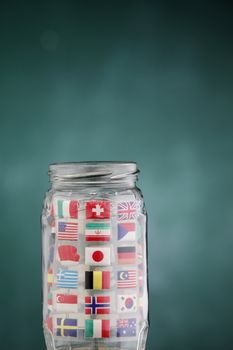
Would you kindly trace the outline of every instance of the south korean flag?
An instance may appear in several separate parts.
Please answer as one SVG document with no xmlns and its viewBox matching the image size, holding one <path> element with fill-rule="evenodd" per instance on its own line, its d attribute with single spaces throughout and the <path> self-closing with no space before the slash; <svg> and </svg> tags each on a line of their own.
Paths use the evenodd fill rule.
<svg viewBox="0 0 233 350">
<path fill-rule="evenodd" d="M 118 313 L 129 313 L 136 312 L 137 310 L 137 298 L 136 294 L 132 294 L 128 295 L 118 295 Z"/>
</svg>

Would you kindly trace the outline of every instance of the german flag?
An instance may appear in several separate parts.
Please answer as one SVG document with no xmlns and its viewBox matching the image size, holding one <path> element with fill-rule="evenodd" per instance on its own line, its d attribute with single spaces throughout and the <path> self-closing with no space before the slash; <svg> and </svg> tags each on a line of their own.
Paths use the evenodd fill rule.
<svg viewBox="0 0 233 350">
<path fill-rule="evenodd" d="M 92 289 L 99 290 L 106 289 L 110 289 L 110 271 L 86 271 L 85 274 L 85 289 Z"/>
<path fill-rule="evenodd" d="M 118 264 L 135 264 L 136 258 L 136 250 L 135 246 L 122 246 L 124 247 L 119 247 L 117 248 L 118 260 Z"/>
</svg>

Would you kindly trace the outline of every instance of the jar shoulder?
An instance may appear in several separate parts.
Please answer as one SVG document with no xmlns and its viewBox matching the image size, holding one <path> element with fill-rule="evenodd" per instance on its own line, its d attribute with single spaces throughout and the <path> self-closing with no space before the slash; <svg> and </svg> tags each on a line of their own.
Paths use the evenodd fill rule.
<svg viewBox="0 0 233 350">
<path fill-rule="evenodd" d="M 55 199 L 73 200 L 73 199 L 82 201 L 95 200 L 122 201 L 137 201 L 145 213 L 145 207 L 144 198 L 142 192 L 139 187 L 127 188 L 92 188 L 85 188 L 61 189 L 56 189 L 50 188 L 45 194 L 43 206 L 44 210 L 50 210 L 51 204 Z"/>
</svg>

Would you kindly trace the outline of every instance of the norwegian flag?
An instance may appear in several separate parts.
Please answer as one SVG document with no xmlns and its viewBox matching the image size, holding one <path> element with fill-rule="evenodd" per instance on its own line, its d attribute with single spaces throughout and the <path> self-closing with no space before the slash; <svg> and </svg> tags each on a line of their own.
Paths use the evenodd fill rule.
<svg viewBox="0 0 233 350">
<path fill-rule="evenodd" d="M 89 315 L 104 314 L 109 314 L 110 312 L 110 297 L 108 296 L 86 296 L 85 299 L 85 314 Z"/>
<path fill-rule="evenodd" d="M 131 220 L 135 220 L 136 218 L 136 202 L 134 201 L 123 201 L 125 202 L 120 202 L 118 203 L 117 212 L 117 216 L 119 221 Z"/>
</svg>

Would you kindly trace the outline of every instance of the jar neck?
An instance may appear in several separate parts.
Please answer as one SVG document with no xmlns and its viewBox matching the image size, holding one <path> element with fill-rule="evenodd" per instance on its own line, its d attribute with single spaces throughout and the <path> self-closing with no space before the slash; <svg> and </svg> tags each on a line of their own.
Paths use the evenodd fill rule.
<svg viewBox="0 0 233 350">
<path fill-rule="evenodd" d="M 53 189 L 77 189 L 75 188 L 83 189 L 88 187 L 95 188 L 126 188 L 126 189 L 135 187 L 139 171 L 136 163 L 132 162 L 78 162 L 74 163 L 63 163 L 51 164 L 49 167 L 49 171 L 50 181 Z"/>
</svg>

